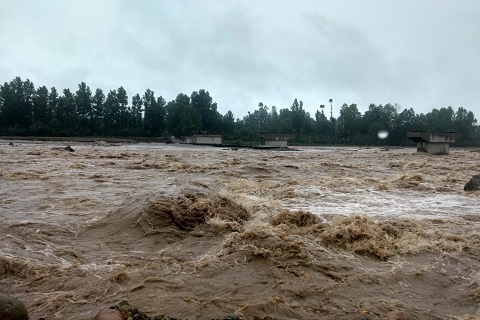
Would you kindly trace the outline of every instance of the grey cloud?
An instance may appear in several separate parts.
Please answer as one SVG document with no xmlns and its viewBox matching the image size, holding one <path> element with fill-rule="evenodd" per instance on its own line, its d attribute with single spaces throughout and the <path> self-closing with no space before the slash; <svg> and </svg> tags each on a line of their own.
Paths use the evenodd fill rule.
<svg viewBox="0 0 480 320">
<path fill-rule="evenodd" d="M 334 98 L 336 108 L 343 103 L 357 103 L 362 111 L 371 103 L 396 103 L 423 112 L 443 106 L 462 106 L 480 115 L 478 87 L 480 80 L 478 63 L 480 56 L 478 38 L 480 27 L 480 2 L 471 0 L 454 3 L 447 1 L 382 1 L 378 0 L 352 1 L 194 1 L 51 1 L 41 2 L 30 0 L 0 1 L 0 42 L 0 82 L 9 81 L 16 75 L 30 79 L 38 86 L 43 85 L 74 89 L 83 80 L 92 88 L 99 87 L 106 91 L 124 86 L 130 96 L 151 89 L 169 101 L 180 92 L 188 93 L 203 88 L 209 91 L 223 113 L 231 108 L 237 118 L 255 109 L 259 101 L 282 108 L 290 106 L 294 98 L 302 99 L 311 114 L 320 104 L 326 104 L 329 98 Z"/>
</svg>

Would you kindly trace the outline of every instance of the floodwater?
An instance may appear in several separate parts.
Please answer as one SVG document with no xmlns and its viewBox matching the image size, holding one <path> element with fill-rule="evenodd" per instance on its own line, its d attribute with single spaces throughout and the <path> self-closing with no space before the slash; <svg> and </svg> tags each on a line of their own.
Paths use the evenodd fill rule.
<svg viewBox="0 0 480 320">
<path fill-rule="evenodd" d="M 32 319 L 92 319 L 98 311 L 125 300 L 150 316 L 163 314 L 181 319 L 212 319 L 234 314 L 243 319 L 476 319 L 480 317 L 480 192 L 465 192 L 462 187 L 478 170 L 480 153 L 470 149 L 451 149 L 449 155 L 439 156 L 418 153 L 412 148 L 393 149 L 367 148 L 302 147 L 295 151 L 236 150 L 185 145 L 46 142 L 0 141 L 0 291 L 13 295 L 24 302 Z M 76 152 L 61 150 L 70 143 Z"/>
</svg>

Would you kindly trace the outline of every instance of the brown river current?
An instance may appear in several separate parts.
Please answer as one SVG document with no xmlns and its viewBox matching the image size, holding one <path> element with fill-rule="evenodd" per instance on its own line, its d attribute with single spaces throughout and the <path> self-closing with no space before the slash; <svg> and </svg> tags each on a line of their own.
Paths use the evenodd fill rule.
<svg viewBox="0 0 480 320">
<path fill-rule="evenodd" d="M 248 319 L 480 319 L 480 191 L 467 193 L 462 187 L 479 169 L 480 153 L 469 149 L 451 149 L 449 155 L 439 156 L 418 153 L 412 148 L 384 150 L 377 148 L 300 147 L 295 151 L 236 150 L 184 145 L 14 141 L 13 147 L 4 139 L 0 144 L 0 292 L 11 294 L 24 302 L 32 319 L 54 319 L 91 320 L 99 310 L 126 300 L 148 315 L 166 315 L 182 319 L 210 319 L 233 315 Z M 76 152 L 61 150 L 70 143 Z"/>
</svg>

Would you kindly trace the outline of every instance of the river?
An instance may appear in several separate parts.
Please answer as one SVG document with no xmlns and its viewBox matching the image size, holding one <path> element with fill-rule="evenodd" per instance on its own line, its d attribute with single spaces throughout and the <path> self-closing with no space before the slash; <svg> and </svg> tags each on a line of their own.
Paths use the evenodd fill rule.
<svg viewBox="0 0 480 320">
<path fill-rule="evenodd" d="M 476 319 L 480 317 L 480 212 L 478 208 L 480 192 L 464 192 L 463 185 L 478 171 L 480 158 L 478 150 L 451 148 L 449 155 L 438 156 L 415 152 L 415 148 L 299 147 L 291 151 L 221 148 L 202 146 L 143 143 L 116 144 L 99 141 L 90 143 L 68 142 L 4 141 L 0 142 L 0 217 L 0 291 L 13 295 L 25 303 L 31 318 L 91 320 L 98 311 L 126 300 L 148 315 L 167 315 L 181 319 L 212 319 L 234 314 L 243 319 L 342 319 Z M 62 150 L 69 143 L 76 152 Z"/>
</svg>

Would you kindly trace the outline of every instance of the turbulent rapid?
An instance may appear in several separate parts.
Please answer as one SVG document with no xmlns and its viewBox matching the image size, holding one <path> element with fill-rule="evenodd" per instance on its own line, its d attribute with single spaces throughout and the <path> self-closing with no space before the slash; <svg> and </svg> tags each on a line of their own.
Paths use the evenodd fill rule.
<svg viewBox="0 0 480 320">
<path fill-rule="evenodd" d="M 475 150 L 451 148 L 449 155 L 437 156 L 417 152 L 412 148 L 302 147 L 292 151 L 272 151 L 158 144 L 72 143 L 75 152 L 64 151 L 60 142 L 0 141 L 0 216 L 0 291 L 18 297 L 26 306 L 32 319 L 92 319 L 98 311 L 126 300 L 148 315 L 166 315 L 180 319 L 213 319 L 235 314 L 242 319 L 476 319 L 480 317 L 480 214 L 478 207 L 480 192 L 464 192 L 463 186 L 478 170 L 480 153 Z"/>
</svg>

